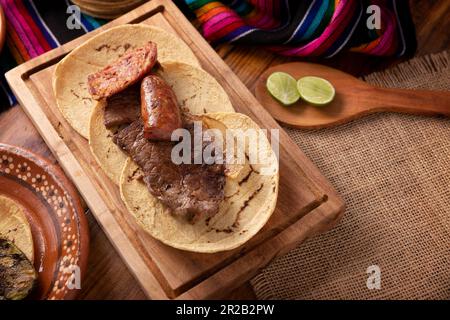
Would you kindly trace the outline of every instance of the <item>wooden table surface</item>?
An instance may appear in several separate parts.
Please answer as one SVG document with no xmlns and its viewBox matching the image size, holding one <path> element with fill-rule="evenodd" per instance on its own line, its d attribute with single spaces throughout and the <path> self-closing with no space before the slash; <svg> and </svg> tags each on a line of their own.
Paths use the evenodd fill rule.
<svg viewBox="0 0 450 320">
<path fill-rule="evenodd" d="M 89 263 L 79 296 L 80 299 L 144 299 L 145 297 L 139 286 L 122 261 L 93 217 L 88 214 L 91 239 Z M 418 45 L 416 56 L 439 52 L 450 48 L 450 18 L 450 1 L 444 0 L 437 1 L 418 0 L 410 1 L 417 33 Z M 218 53 L 252 92 L 257 79 L 261 73 L 270 66 L 299 59 L 292 59 L 276 56 L 269 52 L 257 48 L 245 47 L 237 47 L 230 45 L 223 45 L 216 48 Z M 0 113 L 0 142 L 23 147 L 45 156 L 56 162 L 44 142 L 19 106 L 15 106 Z M 368 57 L 356 54 L 343 53 L 329 60 L 314 60 L 317 62 L 329 65 L 358 76 L 382 69 L 399 62 L 391 59 Z M 251 299 L 255 297 L 250 285 L 246 284 L 234 292 L 227 298 L 234 299 Z"/>
</svg>

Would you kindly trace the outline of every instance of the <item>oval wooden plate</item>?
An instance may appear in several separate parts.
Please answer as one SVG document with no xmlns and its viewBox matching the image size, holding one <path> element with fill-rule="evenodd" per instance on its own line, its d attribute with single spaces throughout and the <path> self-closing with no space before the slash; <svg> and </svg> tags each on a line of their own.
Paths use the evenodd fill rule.
<svg viewBox="0 0 450 320">
<path fill-rule="evenodd" d="M 265 71 L 257 81 L 255 92 L 256 97 L 259 101 L 271 114 L 276 120 L 288 126 L 304 129 L 314 129 L 338 125 L 371 113 L 385 111 L 427 115 L 441 115 L 450 116 L 450 92 L 421 90 L 392 89 L 376 87 L 336 69 L 321 65 L 312 63 L 295 62 L 275 66 Z M 332 83 L 336 91 L 335 99 L 330 104 L 323 106 L 313 106 L 301 100 L 292 106 L 284 106 L 276 101 L 267 90 L 266 85 L 267 78 L 275 71 L 280 71 L 288 73 L 296 79 L 306 76 L 318 76 L 326 79 Z"/>
<path fill-rule="evenodd" d="M 25 150 L 0 143 L 0 193 L 20 203 L 25 209 L 25 213 L 31 225 L 34 244 L 34 265 L 38 275 L 38 281 L 37 286 L 29 297 L 33 299 L 74 299 L 78 291 L 74 286 L 66 286 L 67 283 L 77 284 L 71 277 L 74 273 L 83 276 L 86 270 L 89 246 L 89 231 L 83 208 L 77 193 L 73 186 L 60 169 L 41 157 Z"/>
</svg>

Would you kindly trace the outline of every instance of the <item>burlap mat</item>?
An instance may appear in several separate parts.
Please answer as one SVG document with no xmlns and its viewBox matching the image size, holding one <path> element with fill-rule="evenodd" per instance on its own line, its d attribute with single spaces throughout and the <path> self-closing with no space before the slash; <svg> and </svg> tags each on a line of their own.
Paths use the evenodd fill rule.
<svg viewBox="0 0 450 320">
<path fill-rule="evenodd" d="M 331 182 L 346 202 L 347 210 L 342 222 L 332 230 L 309 240 L 285 256 L 276 260 L 251 281 L 257 295 L 260 299 L 450 299 L 450 119 L 414 116 L 386 113 L 369 116 L 335 128 L 312 131 L 287 130 L 289 134 Z M 414 59 L 385 72 L 370 75 L 365 80 L 378 86 L 443 90 L 450 90 L 449 52 Z M 369 275 L 365 272 L 370 265 L 378 265 L 381 271 L 381 289 L 368 289 L 366 282 Z"/>
</svg>

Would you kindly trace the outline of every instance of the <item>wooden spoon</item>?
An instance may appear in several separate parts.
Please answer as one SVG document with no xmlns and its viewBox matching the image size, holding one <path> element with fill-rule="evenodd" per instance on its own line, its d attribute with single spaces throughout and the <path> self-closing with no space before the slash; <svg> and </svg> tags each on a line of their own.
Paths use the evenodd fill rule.
<svg viewBox="0 0 450 320">
<path fill-rule="evenodd" d="M 344 72 L 322 65 L 309 63 L 295 62 L 275 66 L 265 71 L 257 81 L 255 92 L 256 97 L 275 119 L 284 124 L 295 128 L 312 129 L 334 126 L 371 113 L 387 111 L 423 115 L 441 115 L 450 116 L 450 92 L 440 91 L 393 89 L 375 87 Z M 269 75 L 278 71 L 289 73 L 296 79 L 306 76 L 318 76 L 326 79 L 332 83 L 336 91 L 335 99 L 329 104 L 324 106 L 315 106 L 308 104 L 302 100 L 291 106 L 284 106 L 274 99 L 267 90 L 266 81 Z"/>
</svg>

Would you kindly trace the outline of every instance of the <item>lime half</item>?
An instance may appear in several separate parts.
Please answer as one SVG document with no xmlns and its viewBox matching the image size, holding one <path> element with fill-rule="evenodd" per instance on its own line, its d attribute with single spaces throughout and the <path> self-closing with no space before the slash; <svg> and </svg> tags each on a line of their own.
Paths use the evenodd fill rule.
<svg viewBox="0 0 450 320">
<path fill-rule="evenodd" d="M 297 81 L 297 88 L 300 95 L 302 99 L 309 103 L 316 105 L 324 105 L 330 103 L 333 99 L 335 95 L 335 90 L 331 83 L 323 78 L 312 76 L 309 76 L 301 78 Z"/>
<path fill-rule="evenodd" d="M 282 72 L 273 72 L 268 78 L 266 84 L 267 88 L 271 95 L 284 105 L 289 105 L 293 104 L 299 100 L 300 95 L 297 89 L 297 84 L 295 79 L 290 75 L 286 73 Z"/>
</svg>

